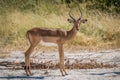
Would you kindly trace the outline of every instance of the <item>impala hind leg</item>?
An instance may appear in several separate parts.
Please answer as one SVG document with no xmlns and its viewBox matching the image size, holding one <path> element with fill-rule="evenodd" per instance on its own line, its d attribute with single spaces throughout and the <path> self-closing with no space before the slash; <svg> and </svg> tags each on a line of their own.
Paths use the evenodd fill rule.
<svg viewBox="0 0 120 80">
<path fill-rule="evenodd" d="M 40 37 L 36 35 L 34 35 L 28 34 L 28 38 L 31 44 L 27 51 L 25 53 L 25 68 L 24 68 L 27 75 L 31 75 L 33 73 L 31 73 L 30 60 L 30 56 L 36 46 L 40 41 Z"/>
<path fill-rule="evenodd" d="M 34 48 L 32 45 L 31 45 L 27 51 L 25 53 L 25 71 L 27 75 L 31 75 L 30 66 L 30 56 Z"/>
</svg>

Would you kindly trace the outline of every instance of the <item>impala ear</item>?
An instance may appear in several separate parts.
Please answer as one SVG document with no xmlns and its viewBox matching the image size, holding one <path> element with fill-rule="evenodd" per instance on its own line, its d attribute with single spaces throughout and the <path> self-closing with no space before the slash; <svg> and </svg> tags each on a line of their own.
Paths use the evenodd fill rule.
<svg viewBox="0 0 120 80">
<path fill-rule="evenodd" d="M 66 20 L 70 23 L 71 23 L 75 22 L 71 19 L 68 19 Z"/>
<path fill-rule="evenodd" d="M 81 23 L 83 23 L 87 22 L 87 19 L 83 19 L 82 18 Z"/>
</svg>

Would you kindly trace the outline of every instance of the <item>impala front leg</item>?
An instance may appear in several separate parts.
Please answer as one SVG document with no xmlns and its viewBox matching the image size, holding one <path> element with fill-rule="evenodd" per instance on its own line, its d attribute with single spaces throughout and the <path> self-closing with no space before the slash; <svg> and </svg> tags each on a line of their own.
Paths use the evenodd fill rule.
<svg viewBox="0 0 120 80">
<path fill-rule="evenodd" d="M 67 72 L 65 71 L 64 58 L 64 57 L 63 44 L 60 44 L 58 45 L 59 49 L 59 54 L 60 62 L 59 60 L 60 64 L 59 63 L 60 67 L 60 71 L 63 77 L 65 72 L 65 75 L 67 75 Z M 64 72 L 64 73 L 63 74 L 63 72 Z"/>
</svg>

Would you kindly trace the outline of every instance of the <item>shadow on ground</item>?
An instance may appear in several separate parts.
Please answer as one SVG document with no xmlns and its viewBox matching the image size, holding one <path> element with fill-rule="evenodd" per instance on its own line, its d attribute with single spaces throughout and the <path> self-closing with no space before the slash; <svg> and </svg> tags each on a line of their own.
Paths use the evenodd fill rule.
<svg viewBox="0 0 120 80">
<path fill-rule="evenodd" d="M 102 75 L 109 74 L 113 73 L 117 75 L 120 75 L 120 72 L 106 72 L 104 73 L 91 73 L 91 75 Z"/>
<path fill-rule="evenodd" d="M 5 77 L 0 77 L 0 79 L 44 79 L 44 76 L 7 76 Z"/>
</svg>

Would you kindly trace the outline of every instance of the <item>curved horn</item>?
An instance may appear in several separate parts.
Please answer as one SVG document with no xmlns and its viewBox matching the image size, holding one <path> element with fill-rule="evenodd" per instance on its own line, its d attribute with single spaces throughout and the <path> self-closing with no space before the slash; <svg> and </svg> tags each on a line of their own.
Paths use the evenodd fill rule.
<svg viewBox="0 0 120 80">
<path fill-rule="evenodd" d="M 69 14 L 70 18 L 71 18 L 75 21 L 74 17 L 71 15 L 71 10 L 70 8 Z"/>
<path fill-rule="evenodd" d="M 80 8 L 79 9 L 80 13 L 80 17 L 78 19 L 79 21 L 82 17 L 82 12 Z"/>
</svg>

